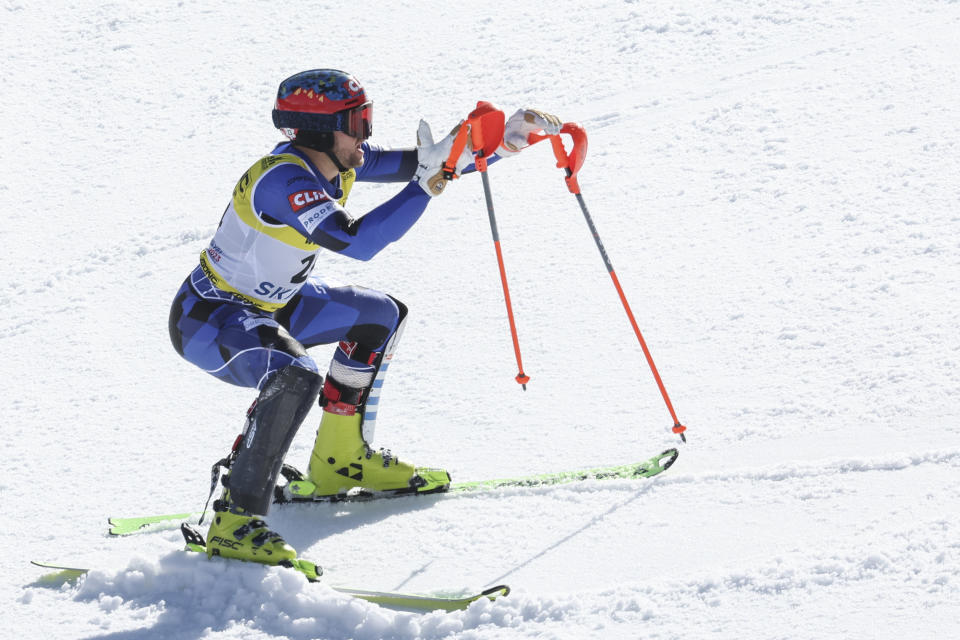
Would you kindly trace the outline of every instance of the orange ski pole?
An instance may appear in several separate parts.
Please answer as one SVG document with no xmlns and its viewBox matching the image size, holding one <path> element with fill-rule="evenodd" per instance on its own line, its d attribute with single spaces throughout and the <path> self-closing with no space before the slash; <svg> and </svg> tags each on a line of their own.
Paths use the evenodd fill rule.
<svg viewBox="0 0 960 640">
<path fill-rule="evenodd" d="M 585 130 L 578 123 L 565 123 L 560 131 L 571 136 L 573 143 L 571 153 L 567 153 L 559 134 L 555 135 L 530 134 L 529 143 L 534 143 L 549 137 L 559 167 L 565 170 L 567 187 L 575 196 L 623 306 L 674 423 L 672 431 L 680 436 L 683 442 L 686 442 L 685 432 L 687 428 L 678 419 L 658 371 L 621 286 L 609 257 L 601 241 L 597 230 L 581 193 L 576 176 L 584 161 L 587 148 L 587 138 Z"/>
<path fill-rule="evenodd" d="M 487 168 L 487 158 L 495 152 L 504 136 L 504 113 L 488 102 L 480 101 L 474 111 L 468 116 L 456 138 L 450 156 L 444 166 L 445 177 L 452 179 L 455 175 L 456 161 L 466 145 L 468 134 L 473 149 L 476 154 L 475 165 L 481 176 L 489 219 L 496 253 L 509 323 L 518 369 L 515 379 L 525 391 L 530 378 L 524 372 L 517 330 L 515 322 L 495 215 Z"/>
</svg>

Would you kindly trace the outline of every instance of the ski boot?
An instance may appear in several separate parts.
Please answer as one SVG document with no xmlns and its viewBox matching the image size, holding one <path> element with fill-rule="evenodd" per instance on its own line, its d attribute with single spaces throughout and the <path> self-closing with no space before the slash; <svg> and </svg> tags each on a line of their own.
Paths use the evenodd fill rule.
<svg viewBox="0 0 960 640">
<path fill-rule="evenodd" d="M 444 491 L 449 488 L 450 478 L 446 470 L 422 468 L 401 461 L 387 450 L 374 451 L 362 437 L 362 408 L 341 400 L 347 390 L 340 388 L 329 378 L 325 383 L 322 398 L 324 410 L 311 456 L 307 476 L 310 483 L 301 483 L 302 487 L 312 489 L 312 497 L 328 497 L 351 493 L 372 494 L 430 493 Z"/>
<path fill-rule="evenodd" d="M 243 509 L 224 500 L 216 500 L 214 504 L 213 520 L 207 533 L 206 548 L 208 557 L 219 556 L 271 565 L 290 564 L 297 558 L 297 552 L 283 540 L 281 536 L 268 528 L 267 524 L 257 516 L 250 514 Z"/>
</svg>

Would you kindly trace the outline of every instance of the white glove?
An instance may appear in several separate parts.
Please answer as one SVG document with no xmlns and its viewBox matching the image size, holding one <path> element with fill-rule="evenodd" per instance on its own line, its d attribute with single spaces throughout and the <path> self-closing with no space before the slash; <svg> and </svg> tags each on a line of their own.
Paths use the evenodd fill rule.
<svg viewBox="0 0 960 640">
<path fill-rule="evenodd" d="M 508 157 L 516 154 L 529 145 L 528 136 L 541 130 L 547 135 L 558 135 L 563 123 L 557 116 L 534 109 L 518 109 L 505 123 L 503 141 L 496 153 L 502 157 Z"/>
<path fill-rule="evenodd" d="M 434 143 L 430 125 L 421 119 L 418 130 L 417 139 L 418 167 L 413 177 L 429 196 L 440 195 L 447 183 L 443 173 L 443 166 L 452 151 L 454 140 L 461 127 L 463 121 L 455 127 L 451 133 L 439 142 Z M 456 163 L 455 173 L 458 177 L 464 168 L 473 162 L 473 156 L 469 139 Z"/>
</svg>

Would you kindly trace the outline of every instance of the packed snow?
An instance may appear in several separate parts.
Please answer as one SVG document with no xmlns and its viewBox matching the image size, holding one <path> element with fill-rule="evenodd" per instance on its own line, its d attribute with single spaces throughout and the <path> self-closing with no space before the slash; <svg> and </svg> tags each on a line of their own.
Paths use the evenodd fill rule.
<svg viewBox="0 0 960 640">
<path fill-rule="evenodd" d="M 0 162 L 5 319 L 1 320 L 4 462 L 0 478 L 4 637 L 15 638 L 408 639 L 597 638 L 948 638 L 960 635 L 960 234 L 960 3 L 953 1 L 734 0 L 471 3 L 29 2 L 6 0 L 0 10 L 0 100 L 5 146 Z M 411 307 L 410 320 L 385 387 L 376 443 L 420 465 L 446 467 L 456 481 L 508 477 L 637 461 L 676 445 L 681 455 L 671 470 L 650 480 L 620 480 L 342 505 L 276 507 L 268 520 L 300 553 L 324 566 L 328 584 L 453 596 L 506 582 L 512 594 L 453 613 L 397 611 L 362 602 L 286 570 L 186 554 L 174 525 L 123 538 L 108 537 L 106 517 L 200 510 L 208 493 L 210 465 L 227 453 L 254 393 L 218 382 L 180 359 L 168 343 L 169 301 L 210 237 L 239 175 L 279 140 L 268 115 L 280 79 L 317 66 L 347 69 L 361 79 L 375 103 L 374 142 L 411 147 L 420 117 L 445 132 L 484 99 L 505 110 L 534 106 L 583 124 L 590 141 L 579 185 L 690 441 L 682 445 L 596 247 L 546 143 L 492 166 L 489 173 L 529 389 L 520 389 L 481 183 L 476 174 L 451 185 L 407 236 L 367 264 L 331 255 L 313 271 L 328 282 L 355 283 L 389 292 Z M 50 588 L 31 559 L 95 568 L 77 583 Z M 401 186 L 360 184 L 349 204 L 358 215 L 393 195 Z M 288 462 L 305 468 L 320 411 L 314 409 L 291 448 Z M 333 347 L 313 350 L 325 364 Z"/>
</svg>

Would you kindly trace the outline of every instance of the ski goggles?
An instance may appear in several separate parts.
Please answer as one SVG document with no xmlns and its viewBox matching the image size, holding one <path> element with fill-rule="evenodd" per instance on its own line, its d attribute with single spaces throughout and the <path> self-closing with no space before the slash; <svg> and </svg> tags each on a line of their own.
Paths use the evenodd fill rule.
<svg viewBox="0 0 960 640">
<path fill-rule="evenodd" d="M 287 129 L 322 132 L 339 131 L 364 141 L 372 135 L 372 102 L 366 102 L 358 106 L 333 113 L 316 113 L 280 110 L 275 108 L 272 113 L 274 125 L 282 129 Z"/>
<path fill-rule="evenodd" d="M 342 131 L 350 136 L 364 140 L 370 137 L 372 133 L 372 116 L 373 102 L 367 102 L 363 104 L 348 110 L 344 111 L 338 113 L 338 130 Z"/>
</svg>

